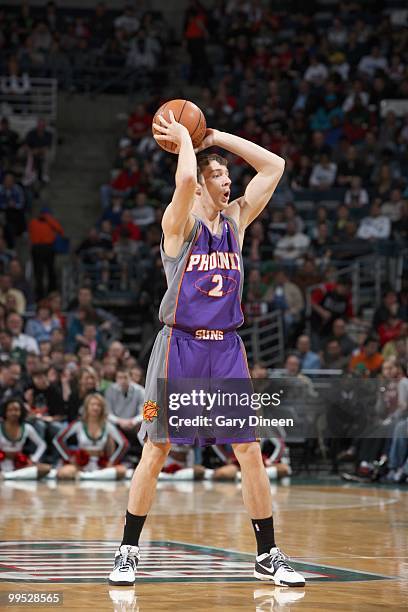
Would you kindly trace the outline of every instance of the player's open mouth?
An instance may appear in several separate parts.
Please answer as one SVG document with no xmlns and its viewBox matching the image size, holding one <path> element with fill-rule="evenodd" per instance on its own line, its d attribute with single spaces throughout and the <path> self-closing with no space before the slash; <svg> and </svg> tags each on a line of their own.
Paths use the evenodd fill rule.
<svg viewBox="0 0 408 612">
<path fill-rule="evenodd" d="M 222 197 L 224 201 L 228 202 L 230 194 L 229 190 L 224 192 Z"/>
</svg>

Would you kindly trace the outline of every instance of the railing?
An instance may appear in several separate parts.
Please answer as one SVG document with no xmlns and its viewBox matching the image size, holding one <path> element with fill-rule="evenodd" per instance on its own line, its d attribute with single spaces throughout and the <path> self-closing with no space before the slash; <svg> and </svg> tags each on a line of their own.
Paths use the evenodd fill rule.
<svg viewBox="0 0 408 612">
<path fill-rule="evenodd" d="M 53 124 L 55 122 L 57 113 L 57 80 L 49 78 L 29 78 L 25 86 L 22 85 L 20 91 L 11 92 L 10 80 L 8 76 L 1 75 L 0 78 L 0 107 L 2 116 L 11 117 L 22 120 L 31 117 L 42 117 L 49 123 Z"/>
<path fill-rule="evenodd" d="M 350 278 L 352 283 L 352 298 L 353 312 L 358 313 L 363 307 L 372 310 L 379 306 L 381 299 L 382 286 L 385 282 L 397 291 L 401 290 L 402 278 L 407 259 L 407 252 L 401 252 L 397 257 L 391 257 L 376 255 L 366 256 L 354 261 L 350 266 L 338 270 L 336 277 L 338 279 L 345 276 Z M 318 284 L 307 287 L 306 294 L 306 323 L 307 331 L 310 335 L 310 322 L 312 311 L 312 302 L 311 297 L 314 290 L 319 288 L 322 284 Z"/>
<path fill-rule="evenodd" d="M 253 323 L 250 327 L 238 330 L 246 349 L 249 362 L 261 361 L 268 367 L 282 363 L 284 358 L 284 336 L 282 316 L 280 311 L 276 311 L 255 318 Z"/>
</svg>

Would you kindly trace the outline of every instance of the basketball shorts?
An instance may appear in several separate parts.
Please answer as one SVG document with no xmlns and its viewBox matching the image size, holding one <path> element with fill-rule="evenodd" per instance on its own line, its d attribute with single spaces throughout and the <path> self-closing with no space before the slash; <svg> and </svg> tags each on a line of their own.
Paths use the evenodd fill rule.
<svg viewBox="0 0 408 612">
<path fill-rule="evenodd" d="M 143 419 L 139 435 L 143 441 L 147 435 L 154 442 L 170 442 L 174 444 L 192 444 L 196 442 L 203 446 L 219 443 L 250 442 L 257 439 L 255 428 L 251 426 L 248 418 L 250 411 L 247 405 L 243 406 L 236 398 L 253 392 L 247 362 L 245 349 L 241 337 L 234 331 L 221 333 L 222 339 L 199 339 L 187 332 L 177 329 L 164 326 L 157 336 L 153 347 L 148 366 L 145 388 L 145 402 L 143 408 Z M 182 404 L 173 398 L 183 398 Z M 202 400 L 206 396 L 204 407 Z M 205 394 L 211 395 L 210 400 Z"/>
</svg>

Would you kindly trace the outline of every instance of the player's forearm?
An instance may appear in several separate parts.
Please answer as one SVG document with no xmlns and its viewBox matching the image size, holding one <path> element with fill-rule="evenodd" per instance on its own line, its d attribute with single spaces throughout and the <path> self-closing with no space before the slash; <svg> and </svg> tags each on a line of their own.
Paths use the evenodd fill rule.
<svg viewBox="0 0 408 612">
<path fill-rule="evenodd" d="M 215 145 L 223 148 L 241 157 L 254 168 L 257 172 L 268 173 L 282 173 L 284 169 L 285 163 L 284 159 L 279 156 L 252 142 L 235 135 L 230 134 L 226 132 L 216 131 L 215 136 Z"/>
<path fill-rule="evenodd" d="M 186 129 L 181 140 L 178 162 L 175 178 L 176 187 L 193 182 L 194 184 L 196 183 L 197 169 L 197 163 L 190 135 Z"/>
</svg>

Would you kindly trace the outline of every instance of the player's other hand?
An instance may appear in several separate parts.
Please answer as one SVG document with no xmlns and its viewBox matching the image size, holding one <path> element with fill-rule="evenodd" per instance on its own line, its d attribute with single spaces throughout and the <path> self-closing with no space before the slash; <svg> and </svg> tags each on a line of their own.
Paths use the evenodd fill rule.
<svg viewBox="0 0 408 612">
<path fill-rule="evenodd" d="M 211 128 L 207 128 L 204 139 L 203 140 L 200 146 L 193 150 L 197 153 L 203 150 L 212 146 L 216 146 L 217 142 L 216 143 L 217 130 Z"/>
<path fill-rule="evenodd" d="M 170 109 L 169 113 L 170 117 L 170 121 L 168 121 L 161 115 L 159 115 L 159 119 L 161 123 L 161 125 L 154 123 L 153 124 L 154 129 L 160 134 L 154 134 L 155 141 L 169 141 L 175 143 L 177 147 L 176 153 L 180 147 L 183 137 L 187 134 L 189 137 L 189 133 L 186 127 L 179 123 L 175 120 L 174 114 Z"/>
</svg>

